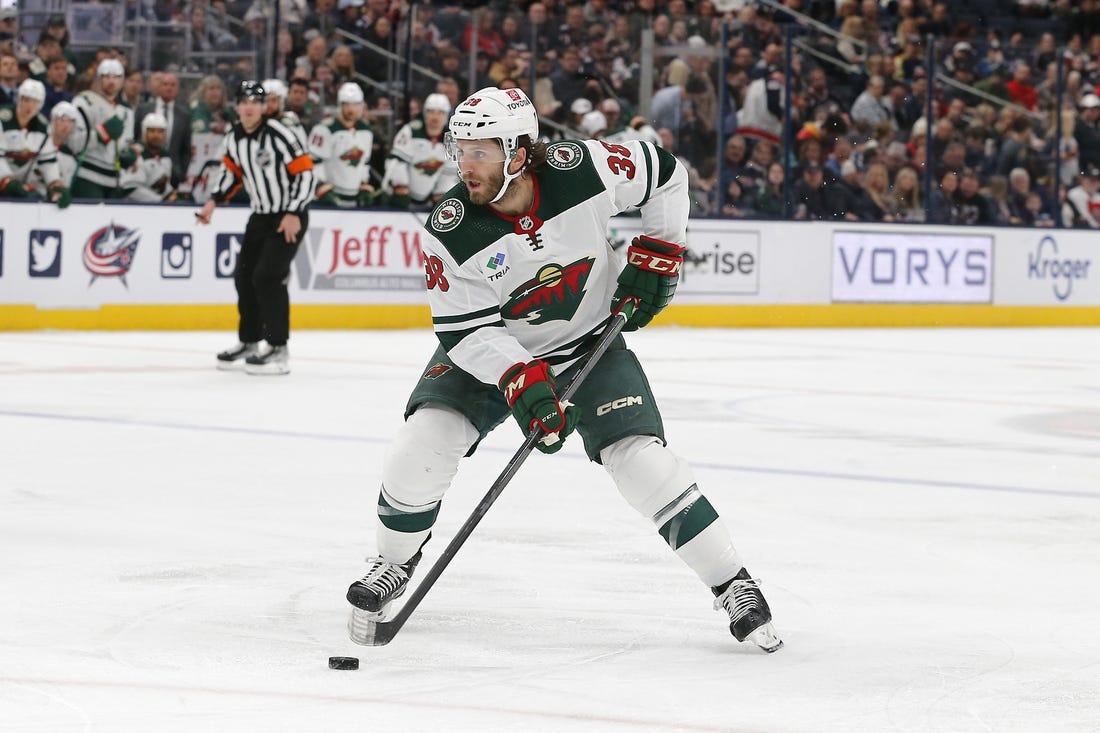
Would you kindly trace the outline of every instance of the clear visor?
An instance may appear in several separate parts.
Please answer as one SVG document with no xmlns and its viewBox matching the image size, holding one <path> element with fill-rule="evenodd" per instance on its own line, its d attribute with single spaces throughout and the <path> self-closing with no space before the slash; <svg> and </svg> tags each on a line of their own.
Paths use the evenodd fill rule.
<svg viewBox="0 0 1100 733">
<path fill-rule="evenodd" d="M 444 136 L 444 147 L 446 155 L 453 161 L 460 164 L 464 162 L 479 163 L 503 163 L 507 158 L 498 140 L 494 138 L 482 140 L 458 140 L 448 131 Z"/>
</svg>

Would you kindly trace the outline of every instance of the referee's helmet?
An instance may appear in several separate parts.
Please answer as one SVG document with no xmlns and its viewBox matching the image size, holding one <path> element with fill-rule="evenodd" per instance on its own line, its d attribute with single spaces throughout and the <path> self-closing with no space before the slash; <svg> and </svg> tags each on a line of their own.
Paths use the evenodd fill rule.
<svg viewBox="0 0 1100 733">
<path fill-rule="evenodd" d="M 239 84 L 235 100 L 239 103 L 251 99 L 255 99 L 262 102 L 266 101 L 267 93 L 264 87 L 259 81 L 253 80 L 244 80 Z"/>
</svg>

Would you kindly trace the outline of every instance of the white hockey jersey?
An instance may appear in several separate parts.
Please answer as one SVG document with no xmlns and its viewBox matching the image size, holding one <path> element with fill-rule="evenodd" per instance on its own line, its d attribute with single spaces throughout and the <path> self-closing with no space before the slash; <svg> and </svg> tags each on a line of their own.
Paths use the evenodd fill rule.
<svg viewBox="0 0 1100 733">
<path fill-rule="evenodd" d="M 128 189 L 126 199 L 144 202 L 161 202 L 175 190 L 171 185 L 172 161 L 170 156 L 155 154 L 146 149 L 133 165 L 121 174 L 121 187 Z"/>
<path fill-rule="evenodd" d="M 333 185 L 333 192 L 341 205 L 354 206 L 360 190 L 360 185 L 369 182 L 369 165 L 372 153 L 374 135 L 370 124 L 363 120 L 358 120 L 352 127 L 348 127 L 337 118 L 333 116 L 316 125 L 310 133 L 309 150 L 315 164 L 314 171 L 319 183 L 329 183 Z"/>
<path fill-rule="evenodd" d="M 48 123 L 42 115 L 35 115 L 24 128 L 20 126 L 13 108 L 0 106 L 0 181 L 13 176 L 21 181 L 43 187 L 60 179 L 61 175 L 58 165 L 57 151 L 50 137 Z"/>
<path fill-rule="evenodd" d="M 122 103 L 111 102 L 96 91 L 87 90 L 77 95 L 73 102 L 80 114 L 67 141 L 68 147 L 79 155 L 83 150 L 84 160 L 77 173 L 77 177 L 102 186 L 113 188 L 119 187 L 119 178 L 122 168 L 119 162 L 119 153 L 133 145 L 134 111 Z M 112 117 L 121 118 L 123 123 L 119 138 L 104 140 L 98 132 L 98 127 Z"/>
<path fill-rule="evenodd" d="M 423 120 L 417 119 L 403 125 L 395 137 L 385 165 L 385 175 L 382 187 L 384 193 L 392 195 L 394 186 L 407 186 L 413 204 L 427 204 L 433 196 L 442 195 L 459 182 L 457 166 L 446 155 L 442 141 L 442 133 L 437 140 L 428 136 Z"/>
<path fill-rule="evenodd" d="M 534 199 L 530 212 L 511 218 L 470 202 L 465 184 L 457 185 L 434 207 L 424 227 L 431 235 L 424 246 L 427 289 L 436 335 L 456 365 L 485 383 L 496 385 L 505 371 L 517 363 L 544 358 L 559 372 L 581 357 L 607 320 L 622 261 L 607 240 L 607 221 L 620 212 L 640 208 L 645 233 L 666 241 L 685 244 L 689 205 L 686 170 L 674 157 L 650 143 L 635 141 L 619 144 L 569 140 L 549 145 L 547 162 L 534 173 Z"/>
<path fill-rule="evenodd" d="M 278 118 L 280 122 L 292 132 L 298 139 L 304 151 L 308 149 L 307 138 L 307 132 L 298 115 L 294 112 L 290 110 L 283 110 Z"/>
</svg>

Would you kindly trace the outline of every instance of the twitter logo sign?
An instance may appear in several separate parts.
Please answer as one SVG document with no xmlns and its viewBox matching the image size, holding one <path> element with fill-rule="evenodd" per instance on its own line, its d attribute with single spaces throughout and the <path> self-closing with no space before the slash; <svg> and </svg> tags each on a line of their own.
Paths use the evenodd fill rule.
<svg viewBox="0 0 1100 733">
<path fill-rule="evenodd" d="M 29 276 L 41 278 L 56 278 L 60 276 L 61 266 L 61 232 L 57 230 L 31 230 L 29 245 Z"/>
</svg>

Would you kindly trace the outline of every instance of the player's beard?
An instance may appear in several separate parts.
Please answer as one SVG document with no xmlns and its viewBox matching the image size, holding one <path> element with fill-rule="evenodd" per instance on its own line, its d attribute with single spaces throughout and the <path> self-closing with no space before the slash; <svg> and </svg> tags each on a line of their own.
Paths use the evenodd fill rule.
<svg viewBox="0 0 1100 733">
<path fill-rule="evenodd" d="M 504 185 L 504 179 L 503 170 L 496 170 L 486 178 L 480 178 L 469 176 L 465 179 L 467 185 L 470 201 L 476 205 L 486 205 L 494 199 Z M 478 184 L 476 188 L 469 187 L 471 182 Z"/>
</svg>

